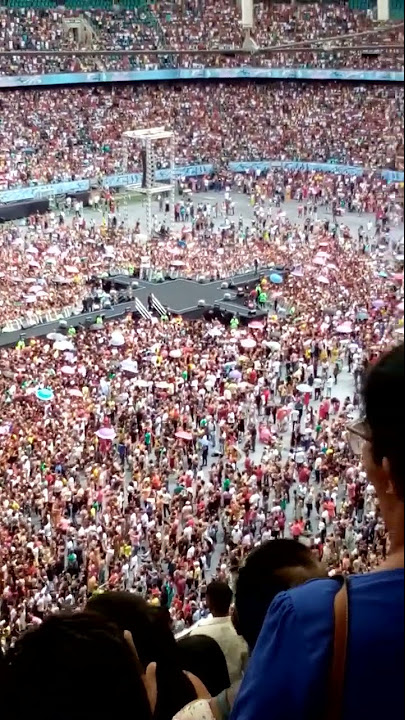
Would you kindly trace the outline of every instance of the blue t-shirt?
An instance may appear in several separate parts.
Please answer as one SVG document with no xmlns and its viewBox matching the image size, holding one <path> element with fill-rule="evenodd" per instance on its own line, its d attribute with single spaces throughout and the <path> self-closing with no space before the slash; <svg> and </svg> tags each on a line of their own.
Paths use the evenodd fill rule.
<svg viewBox="0 0 405 720">
<path fill-rule="evenodd" d="M 325 716 L 327 694 L 333 643 L 334 615 L 334 599 L 340 585 L 334 580 L 314 580 L 276 597 L 270 608 L 230 720 L 311 720 Z M 344 702 L 342 720 L 367 720 L 402 717 L 404 713 L 404 573 L 403 569 L 356 576 L 349 579 L 349 631 Z"/>
</svg>

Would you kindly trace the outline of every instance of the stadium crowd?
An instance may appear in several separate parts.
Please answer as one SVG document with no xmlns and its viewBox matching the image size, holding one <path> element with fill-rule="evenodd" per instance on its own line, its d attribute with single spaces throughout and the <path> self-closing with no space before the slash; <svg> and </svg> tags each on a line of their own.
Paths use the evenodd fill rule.
<svg viewBox="0 0 405 720">
<path fill-rule="evenodd" d="M 308 42 L 322 38 L 344 37 L 361 33 L 362 42 L 374 42 L 377 36 L 372 34 L 376 27 L 371 15 L 365 12 L 354 11 L 344 4 L 332 5 L 317 3 L 295 4 L 279 4 L 262 2 L 257 4 L 254 12 L 255 26 L 251 35 L 259 47 L 267 47 L 285 44 L 292 42 Z M 202 2 L 196 0 L 173 2 L 168 1 L 157 4 L 157 13 L 164 29 L 168 47 L 175 49 L 191 47 L 198 49 L 229 46 L 240 47 L 243 43 L 244 31 L 241 25 L 241 12 L 236 3 L 230 3 L 226 0 Z M 392 29 L 385 36 L 388 43 L 397 37 L 398 30 L 393 23 Z M 356 44 L 360 44 L 357 37 Z M 345 40 L 350 43 L 350 39 Z"/>
<path fill-rule="evenodd" d="M 170 221 L 169 215 L 163 224 L 154 217 L 155 238 L 147 242 L 139 223 L 130 228 L 123 218 L 123 208 L 111 192 L 93 192 L 91 206 L 102 215 L 101 224 L 85 214 L 81 204 L 68 198 L 61 209 L 42 215 L 32 215 L 25 225 L 6 225 L 0 232 L 1 285 L 0 290 L 0 328 L 23 318 L 26 325 L 34 324 L 71 306 L 74 313 L 80 312 L 93 279 L 122 272 L 138 276 L 144 255 L 148 256 L 156 277 L 172 277 L 174 273 L 191 278 L 225 278 L 253 268 L 254 264 L 265 267 L 283 260 L 290 268 L 294 262 L 294 248 L 280 252 L 274 241 L 277 237 L 301 236 L 303 221 L 307 231 L 317 219 L 319 211 L 330 211 L 329 227 L 344 238 L 348 231 L 344 219 L 354 213 L 367 216 L 358 238 L 359 246 L 370 249 L 391 245 L 390 234 L 403 220 L 399 184 L 388 184 L 377 174 L 355 177 L 309 172 L 272 170 L 257 177 L 256 173 L 238 174 L 227 173 L 180 182 L 179 189 L 183 193 L 175 205 L 176 235 L 167 237 Z M 237 203 L 231 193 L 249 195 L 254 212 L 254 221 L 250 226 L 237 216 Z M 211 189 L 218 193 L 218 202 L 209 204 L 199 200 L 199 193 Z M 289 208 L 297 205 L 299 220 L 296 224 L 289 219 Z M 104 298 L 114 305 L 118 298 Z M 246 245 L 252 250 L 246 259 Z M 158 205 L 166 205 L 161 197 Z"/>
<path fill-rule="evenodd" d="M 169 640 L 168 619 L 176 635 L 195 625 L 191 635 L 208 634 L 222 645 L 229 675 L 218 692 L 240 679 L 248 657 L 228 618 L 232 594 L 227 585 L 239 591 L 241 633 L 253 649 L 270 602 L 256 615 L 244 607 L 260 577 L 257 567 L 247 595 L 237 571 L 254 548 L 263 547 L 267 563 L 266 545 L 286 536 L 306 542 L 307 549 L 293 551 L 287 565 L 306 567 L 297 580 L 276 569 L 274 583 L 280 591 L 312 577 L 361 574 L 387 563 L 390 542 L 374 486 L 364 470 L 355 441 L 364 430 L 347 428 L 358 415 L 362 377 L 383 351 L 400 340 L 403 329 L 403 272 L 392 258 L 360 251 L 358 240 L 314 220 L 311 210 L 312 222 L 294 230 L 279 217 L 269 253 L 277 249 L 277 262 L 290 270 L 281 276 L 263 276 L 254 298 L 270 304 L 268 319 L 243 327 L 235 316 L 226 327 L 209 316 L 190 323 L 174 316 L 146 321 L 127 318 L 71 333 L 18 341 L 17 347 L 3 347 L 0 352 L 0 421 L 1 643 L 16 681 L 35 688 L 39 646 L 43 654 L 42 672 L 49 667 L 50 699 L 65 679 L 59 669 L 71 660 L 57 656 L 58 637 L 76 654 L 78 638 L 101 643 L 98 612 L 131 633 L 141 663 L 157 662 L 158 716 L 168 720 L 196 697 L 201 702 L 185 712 L 217 712 L 199 679 L 190 660 L 185 688 L 170 680 L 170 702 L 164 677 L 178 650 L 163 647 Z M 56 616 L 57 610 L 84 609 L 90 598 L 91 615 Z M 139 599 L 108 595 L 112 589 L 138 594 L 149 602 L 149 608 Z M 147 653 L 143 656 L 142 626 L 148 622 Z M 149 614 L 160 607 L 168 612 L 167 619 Z M 50 701 L 43 710 L 47 719 L 54 711 Z M 112 701 L 106 697 L 99 712 L 106 712 Z M 27 627 L 35 630 L 17 641 Z M 238 703 L 247 702 L 245 688 Z M 221 586 L 208 584 L 213 576 Z M 155 648 L 153 631 L 160 635 Z"/>
<path fill-rule="evenodd" d="M 4 717 L 61 720 L 134 715 L 139 720 L 252 720 L 308 717 L 349 719 L 403 716 L 404 632 L 404 468 L 403 457 L 404 323 L 403 184 L 387 183 L 378 169 L 396 167 L 403 150 L 403 89 L 383 86 L 236 83 L 6 92 L 0 95 L 0 191 L 61 180 L 93 178 L 89 214 L 77 198 L 54 198 L 53 210 L 0 226 L 0 696 Z M 239 17 L 224 0 L 178 0 L 153 4 L 155 23 L 146 11 L 85 11 L 101 47 L 169 44 L 176 47 L 242 43 Z M 140 146 L 130 146 L 124 162 L 123 131 L 162 124 L 176 129 L 176 164 L 213 163 L 213 174 L 178 178 L 173 224 L 166 196 L 156 196 L 151 240 L 121 207 L 121 198 L 102 185 L 103 174 L 140 171 Z M 148 299 L 148 313 L 129 312 L 127 305 L 146 266 L 157 281 L 172 276 L 219 279 L 254 270 L 255 280 L 236 289 L 240 314 L 199 306 L 197 319 L 182 317 Z M 257 7 L 256 41 L 267 44 L 371 30 L 372 18 L 342 5 L 261 5 Z M 69 9 L 0 9 L 0 42 L 11 49 L 74 46 L 62 33 L 61 19 L 76 15 Z M 230 160 L 312 160 L 360 165 L 368 169 L 360 176 L 277 168 L 264 172 L 231 173 Z M 18 60 L 0 59 L 0 72 L 90 67 L 76 61 Z M 111 277 L 119 272 L 131 276 L 121 317 L 107 322 L 104 311 L 123 300 Z M 46 319 L 56 324 L 46 336 L 31 337 L 27 328 Z M 248 223 L 239 212 L 241 194 L 250 199 L 253 218 Z M 86 313 L 84 326 L 72 327 L 70 314 Z M 343 679 L 334 675 L 343 650 Z M 158 165 L 166 167 L 164 150 L 157 148 Z M 390 62 L 385 54 L 374 61 L 379 68 Z M 353 215 L 362 218 L 354 232 Z"/>
<path fill-rule="evenodd" d="M 90 88 L 7 92 L 0 95 L 0 189 L 9 188 L 123 172 L 124 152 L 123 133 L 129 129 L 161 125 L 174 128 L 176 135 L 176 164 L 180 166 L 206 162 L 221 166 L 233 160 L 292 160 L 342 163 L 367 167 L 395 169 L 398 155 L 402 148 L 403 89 L 395 87 L 293 83 L 258 84 L 234 83 L 175 85 L 141 85 L 110 88 Z M 128 172 L 140 171 L 140 148 L 135 142 L 128 146 Z M 164 167 L 168 159 L 162 156 L 160 164 Z"/>
<path fill-rule="evenodd" d="M 236 67 L 243 64 L 274 67 L 338 67 L 400 70 L 403 66 L 403 51 L 386 48 L 371 53 L 354 50 L 350 52 L 328 51 L 328 44 L 322 53 L 274 54 L 255 53 L 253 60 L 249 54 L 233 56 L 221 55 L 148 55 L 100 57 L 94 56 L 74 56 L 74 50 L 92 48 L 96 50 L 149 50 L 167 48 L 174 50 L 215 49 L 219 47 L 242 47 L 243 37 L 238 8 L 227 0 L 208 0 L 203 3 L 158 3 L 153 6 L 153 14 L 146 8 L 105 10 L 97 9 L 81 11 L 58 7 L 49 9 L 29 8 L 0 8 L 0 45 L 9 51 L 34 50 L 71 50 L 73 55 L 64 57 L 12 55 L 0 58 L 0 74 L 90 71 L 169 67 Z M 256 8 L 256 26 L 252 36 L 259 47 L 268 47 L 291 42 L 341 36 L 338 42 L 355 45 L 372 45 L 378 42 L 389 45 L 403 45 L 403 26 L 394 25 L 382 34 L 375 33 L 376 25 L 367 13 L 350 10 L 346 5 L 333 6 L 319 4 L 291 5 L 261 3 Z M 87 19 L 90 37 L 89 43 L 81 48 L 63 22 L 79 16 Z M 359 38 L 349 36 L 362 33 Z M 329 45 L 337 46 L 333 40 Z"/>
</svg>

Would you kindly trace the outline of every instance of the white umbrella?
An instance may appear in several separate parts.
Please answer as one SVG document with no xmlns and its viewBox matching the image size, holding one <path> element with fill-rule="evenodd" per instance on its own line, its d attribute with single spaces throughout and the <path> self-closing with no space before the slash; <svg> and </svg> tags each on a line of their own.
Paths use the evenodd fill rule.
<svg viewBox="0 0 405 720">
<path fill-rule="evenodd" d="M 59 340 L 54 343 L 54 349 L 60 351 L 64 352 L 65 351 L 74 351 L 75 347 L 73 343 L 65 338 L 63 340 Z"/>
<path fill-rule="evenodd" d="M 65 336 L 63 334 L 54 332 L 50 332 L 47 336 L 46 335 L 47 339 L 54 341 L 62 341 L 66 340 Z"/>
<path fill-rule="evenodd" d="M 136 374 L 138 371 L 138 364 L 132 359 L 128 358 L 121 363 L 121 370 L 131 373 Z"/>
<path fill-rule="evenodd" d="M 245 349 L 252 349 L 256 347 L 257 343 L 253 338 L 245 338 L 247 339 L 243 339 L 240 344 Z"/>
<path fill-rule="evenodd" d="M 79 272 L 79 268 L 78 268 L 75 266 L 67 265 L 65 268 L 66 272 L 73 274 L 75 274 Z"/>
<path fill-rule="evenodd" d="M 83 396 L 82 391 L 76 388 L 72 388 L 67 391 L 68 395 L 75 397 L 82 398 Z"/>
<path fill-rule="evenodd" d="M 303 383 L 297 386 L 297 388 L 298 392 L 303 393 L 307 393 L 312 392 L 312 387 L 309 385 L 305 383 Z"/>
<path fill-rule="evenodd" d="M 124 345 L 125 343 L 125 339 L 122 333 L 118 331 L 114 331 L 116 332 L 113 332 L 110 341 L 110 345 L 114 347 L 120 347 Z"/>
<path fill-rule="evenodd" d="M 337 332 L 344 334 L 350 334 L 352 331 L 352 327 L 351 323 L 347 322 L 342 324 L 337 327 Z"/>
<path fill-rule="evenodd" d="M 145 380 L 143 379 L 139 379 L 136 381 L 136 385 L 140 388 L 145 388 L 149 387 L 149 383 Z"/>
<path fill-rule="evenodd" d="M 60 248 L 56 245 L 51 245 L 46 252 L 50 255 L 60 255 L 61 253 L 61 252 Z"/>
<path fill-rule="evenodd" d="M 35 285 L 30 288 L 29 288 L 28 292 L 31 294 L 37 294 L 43 290 L 43 289 L 41 285 Z"/>
<path fill-rule="evenodd" d="M 176 359 L 180 358 L 182 355 L 183 354 L 181 349 L 175 349 L 171 351 L 170 352 L 170 357 Z"/>
<path fill-rule="evenodd" d="M 324 276 L 319 276 L 317 279 L 319 283 L 324 284 L 329 284 L 329 282 L 330 282 L 328 278 Z"/>
</svg>

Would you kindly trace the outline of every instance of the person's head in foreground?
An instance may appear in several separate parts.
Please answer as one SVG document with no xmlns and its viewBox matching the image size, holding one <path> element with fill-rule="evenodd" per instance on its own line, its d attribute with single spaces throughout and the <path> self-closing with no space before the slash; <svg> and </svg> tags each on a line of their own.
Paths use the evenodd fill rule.
<svg viewBox="0 0 405 720">
<path fill-rule="evenodd" d="M 38 627 L 22 635 L 8 657 L 11 684 L 10 693 L 12 700 L 13 716 L 18 720 L 29 717 L 45 720 L 69 720 L 73 717 L 83 719 L 96 715 L 99 720 L 109 720 L 113 717 L 126 717 L 131 706 L 131 716 L 137 720 L 151 720 L 152 715 L 142 671 L 134 648 L 118 627 L 96 614 L 90 613 L 77 613 L 69 615 L 60 614 L 49 617 Z"/>
<path fill-rule="evenodd" d="M 165 611 L 155 608 L 151 608 L 141 596 L 125 592 L 109 592 L 92 597 L 86 608 L 118 626 L 122 632 L 130 631 L 142 669 L 153 686 L 153 693 L 156 697 L 153 720 L 171 720 L 178 710 L 197 698 L 210 696 L 203 685 L 192 673 L 182 672 L 189 670 L 181 665 L 178 647 L 169 626 Z"/>
<path fill-rule="evenodd" d="M 181 667 L 185 670 L 192 673 L 200 679 L 207 689 L 210 695 L 214 697 L 230 686 L 230 680 L 226 660 L 223 652 L 217 642 L 212 638 L 205 635 L 197 635 L 181 638 L 177 643 Z"/>
<path fill-rule="evenodd" d="M 267 542 L 256 549 L 248 556 L 245 566 L 241 568 L 237 583 L 235 602 L 234 623 L 237 630 L 245 639 L 251 652 L 254 649 L 267 613 L 270 606 L 277 594 L 299 585 L 311 579 L 325 577 L 327 573 L 311 552 L 305 545 L 290 539 L 281 539 Z"/>
<path fill-rule="evenodd" d="M 404 343 L 384 355 L 371 369 L 365 377 L 363 394 L 364 406 L 364 418 L 352 427 L 353 449 L 358 452 L 362 452 L 364 466 L 370 483 L 375 487 L 379 502 L 381 512 L 390 535 L 391 555 L 388 562 L 392 565 L 403 555 L 404 545 L 404 415 L 403 404 L 404 381 Z"/>
</svg>

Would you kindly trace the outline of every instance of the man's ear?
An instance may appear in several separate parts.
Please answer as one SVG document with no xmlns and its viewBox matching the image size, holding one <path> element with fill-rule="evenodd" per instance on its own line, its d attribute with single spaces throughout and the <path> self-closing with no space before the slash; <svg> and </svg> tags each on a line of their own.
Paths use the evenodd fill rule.
<svg viewBox="0 0 405 720">
<path fill-rule="evenodd" d="M 152 714 L 153 715 L 155 711 L 157 703 L 157 696 L 156 663 L 150 663 L 145 672 L 142 667 L 133 639 L 132 633 L 127 630 L 124 633 L 124 637 L 132 652 L 136 660 L 140 675 L 146 691 Z"/>
<path fill-rule="evenodd" d="M 238 635 L 241 636 L 240 627 L 240 625 L 238 613 L 235 607 L 233 607 L 231 615 L 232 623 Z"/>
<path fill-rule="evenodd" d="M 140 662 L 138 654 L 134 643 L 132 634 L 129 630 L 125 630 L 124 633 L 124 637 L 131 650 L 135 656 L 138 664 L 140 664 Z"/>
<path fill-rule="evenodd" d="M 388 459 L 384 456 L 382 463 L 382 469 L 385 475 L 387 480 L 386 485 L 386 492 L 385 490 L 386 495 L 395 495 L 395 487 L 392 481 L 392 476 L 390 463 Z"/>
<path fill-rule="evenodd" d="M 157 680 L 156 675 L 157 663 L 150 663 L 147 668 L 143 680 L 147 694 L 151 710 L 153 715 L 155 713 L 157 702 Z"/>
</svg>

